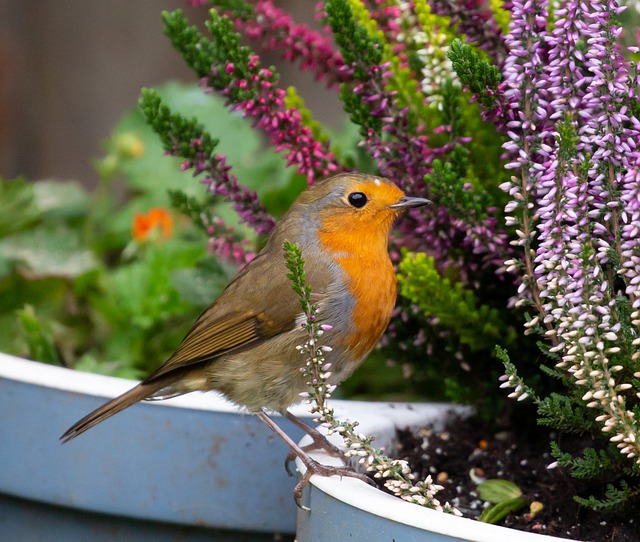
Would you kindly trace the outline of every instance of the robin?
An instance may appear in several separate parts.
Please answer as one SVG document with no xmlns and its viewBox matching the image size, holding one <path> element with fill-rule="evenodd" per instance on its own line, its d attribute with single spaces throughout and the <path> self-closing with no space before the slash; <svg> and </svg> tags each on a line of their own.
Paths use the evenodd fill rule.
<svg viewBox="0 0 640 542">
<path fill-rule="evenodd" d="M 303 191 L 276 226 L 263 250 L 237 274 L 215 302 L 202 313 L 172 356 L 143 382 L 84 417 L 62 435 L 61 440 L 66 442 L 140 400 L 165 398 L 195 391 L 216 390 L 256 415 L 285 442 L 307 467 L 307 474 L 295 490 L 297 503 L 304 484 L 312 474 L 360 476 L 346 469 L 324 466 L 314 460 L 290 438 L 265 412 L 279 412 L 313 437 L 313 447 L 328 447 L 324 436 L 287 411 L 289 406 L 300 401 L 300 394 L 309 386 L 300 371 L 301 357 L 296 347 L 308 339 L 301 324 L 306 320 L 287 276 L 283 245 L 288 241 L 298 246 L 305 261 L 305 273 L 319 311 L 317 322 L 330 324 L 333 328 L 324 335 L 332 350 L 325 354 L 332 370 L 331 384 L 337 384 L 353 372 L 377 343 L 388 324 L 396 301 L 396 278 L 388 252 L 388 236 L 394 220 L 403 210 L 426 205 L 429 200 L 407 196 L 388 179 L 350 172 L 319 181 Z"/>
</svg>

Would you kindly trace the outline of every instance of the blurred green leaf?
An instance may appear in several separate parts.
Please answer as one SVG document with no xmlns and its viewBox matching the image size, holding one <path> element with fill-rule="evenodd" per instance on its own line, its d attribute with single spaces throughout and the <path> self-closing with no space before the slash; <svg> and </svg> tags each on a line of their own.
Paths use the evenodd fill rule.
<svg viewBox="0 0 640 542">
<path fill-rule="evenodd" d="M 102 346 L 99 358 L 109 362 L 121 363 L 134 370 L 137 376 L 143 376 L 156 367 L 176 348 L 188 325 L 192 323 L 201 309 L 181 297 L 180 292 L 172 285 L 172 276 L 178 269 L 192 269 L 205 254 L 205 247 L 200 243 L 190 243 L 180 239 L 145 247 L 138 260 L 119 266 L 104 278 L 103 292 L 89 296 L 90 303 L 109 328 L 108 341 Z"/>
<path fill-rule="evenodd" d="M 137 379 L 141 377 L 140 372 L 127 365 L 127 360 L 105 361 L 100 359 L 93 354 L 87 353 L 82 356 L 75 364 L 74 368 L 77 370 L 99 374 L 122 377 L 121 378 Z"/>
<path fill-rule="evenodd" d="M 175 241 L 162 243 L 155 246 L 149 246 L 142 259 L 116 268 L 106 280 L 106 296 L 94 299 L 97 307 L 101 308 L 108 321 L 114 324 L 132 325 L 142 328 L 149 328 L 156 320 L 168 317 L 185 309 L 185 303 L 181 300 L 177 290 L 171 284 L 170 277 L 176 269 L 192 267 L 200 257 L 204 256 L 204 247 Z"/>
<path fill-rule="evenodd" d="M 84 216 L 88 210 L 90 202 L 90 198 L 86 190 L 77 182 L 73 181 L 61 182 L 63 181 L 44 180 L 46 181 L 39 181 L 33 184 L 33 189 L 36 205 L 47 219 L 62 219 L 66 220 L 71 219 L 80 218 Z"/>
<path fill-rule="evenodd" d="M 60 366 L 60 360 L 55 349 L 51 335 L 43 327 L 42 323 L 36 316 L 33 306 L 27 304 L 22 310 L 18 311 L 18 316 L 24 332 L 29 350 L 29 357 L 33 360 Z"/>
<path fill-rule="evenodd" d="M 21 177 L 14 180 L 4 180 L 0 179 L 0 238 L 19 231 L 23 229 L 37 220 L 40 214 L 38 207 L 35 202 L 33 184 Z"/>
<path fill-rule="evenodd" d="M 190 303 L 197 307 L 204 308 L 213 302 L 227 285 L 236 270 L 228 265 L 224 265 L 220 260 L 212 256 L 208 256 L 198 262 L 194 268 L 178 269 L 171 274 L 171 283 L 178 292 L 181 299 Z"/>
<path fill-rule="evenodd" d="M 291 176 L 289 183 L 282 187 L 270 190 L 263 195 L 262 201 L 269 213 L 276 217 L 280 217 L 286 212 L 297 197 L 307 186 L 307 182 L 304 176 L 295 174 Z"/>
<path fill-rule="evenodd" d="M 34 229 L 21 232 L 4 239 L 0 239 L 0 269 L 9 265 L 22 267 L 40 276 L 53 276 L 73 278 L 94 269 L 98 264 L 90 251 L 82 248 L 78 231 L 62 223 L 55 224 L 42 224 Z"/>
</svg>

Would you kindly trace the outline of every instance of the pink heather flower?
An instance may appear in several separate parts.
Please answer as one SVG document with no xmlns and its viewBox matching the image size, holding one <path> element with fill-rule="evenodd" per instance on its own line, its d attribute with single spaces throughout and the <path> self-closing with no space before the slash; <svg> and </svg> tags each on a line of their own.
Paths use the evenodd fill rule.
<svg viewBox="0 0 640 542">
<path fill-rule="evenodd" d="M 344 169 L 337 161 L 327 142 L 317 141 L 313 136 L 311 129 L 304 125 L 299 111 L 295 108 L 288 108 L 285 103 L 285 91 L 277 86 L 277 80 L 271 69 L 261 68 L 258 55 L 250 57 L 248 65 L 248 75 L 244 76 L 244 71 L 236 67 L 227 73 L 234 76 L 227 87 L 219 92 L 228 98 L 231 109 L 241 111 L 245 117 L 253 118 L 255 126 L 263 130 L 278 152 L 284 151 L 287 164 L 295 166 L 300 174 L 305 175 L 310 184 L 316 179 L 327 177 Z M 217 71 L 213 68 L 211 78 L 215 77 Z M 209 86 L 209 80 L 205 78 L 204 84 Z"/>
<path fill-rule="evenodd" d="M 236 177 L 230 173 L 230 168 L 226 163 L 226 157 L 222 155 L 210 155 L 206 152 L 200 151 L 201 141 L 195 138 L 190 144 L 196 151 L 194 158 L 187 160 L 181 164 L 182 171 L 192 169 L 194 177 L 205 173 L 205 178 L 200 181 L 207 185 L 209 190 L 215 194 L 223 197 L 230 202 L 242 221 L 255 229 L 258 234 L 269 233 L 275 224 L 275 222 L 258 199 L 257 194 L 240 185 Z M 181 152 L 179 148 L 175 147 L 170 154 L 180 156 Z"/>
<path fill-rule="evenodd" d="M 314 72 L 317 80 L 325 80 L 328 87 L 335 86 L 345 79 L 340 69 L 343 65 L 342 54 L 334 49 L 328 35 L 310 29 L 306 24 L 296 24 L 290 15 L 275 7 L 271 0 L 259 0 L 254 7 L 255 19 L 244 21 L 236 18 L 236 28 L 240 30 L 250 39 L 260 44 L 261 51 L 278 51 L 283 59 L 293 62 L 299 61 L 299 65 L 302 70 L 309 70 Z"/>
<path fill-rule="evenodd" d="M 215 218 L 207 229 L 210 238 L 208 244 L 210 251 L 221 258 L 241 267 L 253 259 L 256 254 L 247 251 L 249 243 L 245 240 L 237 241 L 232 227 L 225 224 L 221 218 Z"/>
</svg>

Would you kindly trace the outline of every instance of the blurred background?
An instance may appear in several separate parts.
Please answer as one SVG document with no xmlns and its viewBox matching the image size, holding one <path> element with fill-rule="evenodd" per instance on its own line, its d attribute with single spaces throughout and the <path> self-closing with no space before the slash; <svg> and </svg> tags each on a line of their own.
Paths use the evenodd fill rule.
<svg viewBox="0 0 640 542">
<path fill-rule="evenodd" d="M 31 180 L 48 179 L 76 179 L 90 189 L 98 183 L 98 176 L 91 162 L 103 154 L 101 145 L 122 114 L 136 105 L 141 89 L 171 80 L 194 82 L 196 77 L 188 70 L 163 33 L 160 11 L 182 8 L 193 22 L 203 20 L 206 8 L 191 8 L 179 0 L 111 0 L 107 2 L 88 2 L 84 0 L 0 0 L 0 176 L 8 180 L 20 174 Z M 278 67 L 285 84 L 295 84 L 317 118 L 335 127 L 341 125 L 342 113 L 336 93 L 328 93 L 307 74 L 297 74 L 295 67 L 286 64 Z M 299 22 L 314 24 L 314 0 L 276 0 L 275 4 L 291 11 Z M 277 59 L 264 56 L 265 64 L 278 64 Z"/>
</svg>

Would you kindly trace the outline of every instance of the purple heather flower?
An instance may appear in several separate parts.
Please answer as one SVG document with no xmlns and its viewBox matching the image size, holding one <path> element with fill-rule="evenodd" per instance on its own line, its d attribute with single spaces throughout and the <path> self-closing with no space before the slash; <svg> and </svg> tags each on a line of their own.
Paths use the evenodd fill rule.
<svg viewBox="0 0 640 542">
<path fill-rule="evenodd" d="M 221 218 L 215 218 L 207 228 L 209 236 L 209 248 L 211 252 L 228 261 L 238 266 L 243 266 L 255 257 L 255 253 L 248 251 L 248 240 L 239 241 L 237 240 L 232 227 L 225 224 Z"/>
<path fill-rule="evenodd" d="M 502 65 L 508 52 L 508 48 L 506 42 L 490 8 L 484 0 L 430 0 L 430 4 L 435 14 L 451 18 L 451 25 L 456 27 L 456 32 L 466 36 L 467 41 L 474 44 L 488 54 L 498 66 Z M 502 6 L 507 9 L 507 2 Z"/>
<path fill-rule="evenodd" d="M 518 227 L 518 242 L 525 250 L 520 266 L 526 278 L 519 291 L 524 300 L 529 293 L 552 340 L 552 350 L 562 357 L 558 365 L 574 376 L 576 385 L 588 388 L 583 398 L 588 407 L 601 409 L 602 431 L 615 433 L 611 439 L 630 458 L 640 451 L 634 436 L 639 431 L 625 407 L 626 398 L 618 393 L 630 386 L 617 380 L 618 366 L 610 366 L 611 357 L 620 351 L 621 319 L 616 298 L 619 294 L 610 271 L 621 276 L 635 312 L 636 330 L 640 306 L 636 290 L 640 273 L 640 245 L 638 233 L 640 225 L 640 155 L 636 149 L 640 136 L 640 121 L 633 116 L 636 80 L 616 41 L 622 31 L 613 21 L 623 8 L 612 2 L 567 2 L 557 10 L 552 33 L 548 33 L 545 3 L 512 1 L 511 33 L 505 39 L 511 53 L 505 63 L 506 99 L 512 111 L 506 130 L 510 141 L 505 145 L 515 177 L 501 187 L 515 198 L 507 207 L 510 223 Z M 634 361 L 640 357 L 637 346 L 627 345 Z"/>
</svg>

